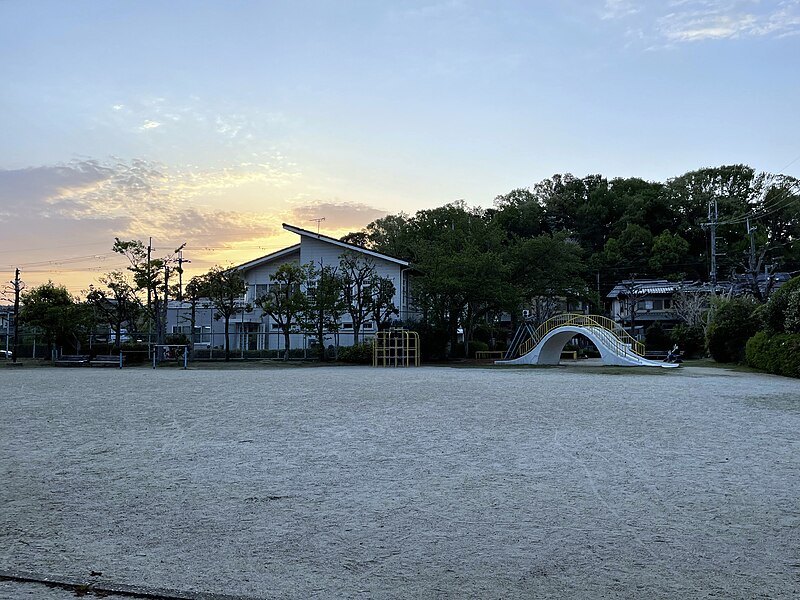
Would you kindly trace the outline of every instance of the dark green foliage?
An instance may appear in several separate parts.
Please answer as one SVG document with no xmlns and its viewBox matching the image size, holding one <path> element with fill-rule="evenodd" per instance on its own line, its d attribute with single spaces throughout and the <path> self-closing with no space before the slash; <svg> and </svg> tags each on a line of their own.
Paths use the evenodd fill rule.
<svg viewBox="0 0 800 600">
<path fill-rule="evenodd" d="M 681 324 L 675 327 L 670 333 L 670 338 L 673 344 L 677 344 L 685 358 L 696 358 L 705 355 L 705 336 L 702 326 Z"/>
<path fill-rule="evenodd" d="M 121 344 L 119 350 L 124 355 L 126 364 L 130 365 L 148 362 L 149 356 L 148 345 L 143 343 L 135 343 L 134 342 Z"/>
<path fill-rule="evenodd" d="M 660 322 L 656 321 L 645 330 L 645 343 L 648 350 L 667 350 L 672 347 L 672 342 L 668 333 L 663 328 Z"/>
<path fill-rule="evenodd" d="M 372 364 L 373 360 L 373 341 L 366 341 L 368 342 L 359 343 L 352 346 L 339 348 L 338 357 L 341 362 L 360 364 Z"/>
<path fill-rule="evenodd" d="M 455 351 L 451 354 L 456 358 L 475 358 L 476 352 L 489 350 L 489 347 L 487 343 L 473 339 L 469 344 L 469 357 L 465 356 L 465 346 L 463 342 L 459 342 L 456 346 Z"/>
<path fill-rule="evenodd" d="M 689 250 L 689 243 L 679 235 L 672 235 L 667 229 L 653 239 L 652 252 L 649 262 L 649 267 L 655 272 L 664 274 L 669 279 L 680 280 L 685 274 L 685 268 Z"/>
<path fill-rule="evenodd" d="M 800 289 L 792 291 L 789 295 L 788 301 L 785 314 L 785 328 L 788 333 L 800 333 Z"/>
<path fill-rule="evenodd" d="M 783 333 L 770 336 L 766 331 L 760 331 L 747 342 L 746 349 L 746 361 L 749 366 L 775 374 L 792 377 L 800 378 L 800 334 Z"/>
<path fill-rule="evenodd" d="M 742 362 L 745 357 L 745 347 L 748 339 L 754 335 L 760 328 L 761 324 L 754 312 L 758 304 L 751 297 L 736 297 L 726 300 L 719 300 L 713 317 L 707 332 L 707 338 L 708 350 L 716 362 Z"/>
<path fill-rule="evenodd" d="M 93 312 L 86 304 L 80 303 L 70 295 L 66 287 L 48 282 L 22 293 L 22 308 L 20 312 L 20 323 L 25 326 L 37 327 L 46 342 L 60 348 L 66 353 L 80 353 L 81 347 L 88 339 L 89 332 L 93 330 L 95 324 Z"/>
<path fill-rule="evenodd" d="M 780 333 L 786 331 L 786 321 L 787 311 L 791 298 L 796 291 L 800 290 L 800 276 L 791 279 L 773 293 L 766 305 L 764 319 L 767 330 L 773 333 Z"/>
<path fill-rule="evenodd" d="M 226 361 L 230 359 L 230 319 L 241 312 L 249 312 L 250 308 L 239 303 L 239 297 L 246 292 L 246 285 L 242 273 L 238 269 L 215 266 L 203 276 L 203 293 L 208 297 L 215 309 L 214 319 L 224 319 L 224 340 Z"/>
</svg>

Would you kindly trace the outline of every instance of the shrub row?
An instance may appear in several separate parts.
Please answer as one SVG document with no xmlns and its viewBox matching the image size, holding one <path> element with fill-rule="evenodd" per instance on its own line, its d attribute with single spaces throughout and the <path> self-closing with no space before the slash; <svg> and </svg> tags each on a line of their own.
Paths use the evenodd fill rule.
<svg viewBox="0 0 800 600">
<path fill-rule="evenodd" d="M 343 362 L 361 364 L 372 364 L 373 358 L 373 341 L 367 341 L 350 346 L 340 347 L 338 353 L 338 359 Z"/>
<path fill-rule="evenodd" d="M 800 334 L 791 334 L 783 333 L 770 336 L 766 331 L 760 331 L 748 340 L 746 347 L 746 362 L 751 367 L 771 373 L 786 376 L 800 378 Z"/>
</svg>

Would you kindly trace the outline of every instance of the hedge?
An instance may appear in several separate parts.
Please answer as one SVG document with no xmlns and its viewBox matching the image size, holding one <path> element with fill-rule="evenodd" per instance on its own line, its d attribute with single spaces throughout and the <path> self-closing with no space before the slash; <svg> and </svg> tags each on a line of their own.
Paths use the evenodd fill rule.
<svg viewBox="0 0 800 600">
<path fill-rule="evenodd" d="M 771 373 L 791 377 L 800 378 L 800 334 L 788 334 L 784 333 L 771 336 L 766 331 L 761 331 L 748 340 L 746 347 L 746 362 L 751 367 Z"/>
<path fill-rule="evenodd" d="M 360 343 L 349 346 L 339 347 L 338 356 L 339 361 L 360 364 L 371 364 L 373 361 L 373 351 L 374 348 L 372 340 Z"/>
</svg>

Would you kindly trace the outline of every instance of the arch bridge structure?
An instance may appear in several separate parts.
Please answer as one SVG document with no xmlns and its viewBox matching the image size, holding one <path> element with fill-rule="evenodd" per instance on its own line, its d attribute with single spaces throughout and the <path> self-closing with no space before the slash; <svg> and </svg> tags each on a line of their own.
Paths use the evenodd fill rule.
<svg viewBox="0 0 800 600">
<path fill-rule="evenodd" d="M 572 338 L 579 334 L 588 338 L 596 347 L 604 364 L 619 366 L 643 366 L 673 368 L 679 364 L 650 360 L 645 358 L 644 345 L 628 334 L 621 326 L 610 319 L 598 315 L 562 314 L 550 319 L 535 329 L 528 323 L 524 323 L 517 331 L 504 358 L 494 362 L 499 365 L 559 365 L 562 351 Z"/>
</svg>

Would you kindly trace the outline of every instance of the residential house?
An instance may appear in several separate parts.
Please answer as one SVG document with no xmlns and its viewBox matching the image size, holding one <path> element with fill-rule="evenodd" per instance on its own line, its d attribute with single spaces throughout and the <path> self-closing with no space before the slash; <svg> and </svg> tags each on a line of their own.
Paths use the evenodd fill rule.
<svg viewBox="0 0 800 600">
<path fill-rule="evenodd" d="M 655 279 L 645 280 L 633 279 L 618 283 L 609 293 L 606 297 L 610 302 L 609 311 L 609 317 L 630 331 L 636 338 L 643 339 L 645 329 L 657 321 L 669 328 L 677 324 L 680 320 L 673 306 L 673 296 L 678 290 L 706 291 L 710 292 L 710 288 L 694 282 L 673 282 L 663 279 Z"/>
</svg>

